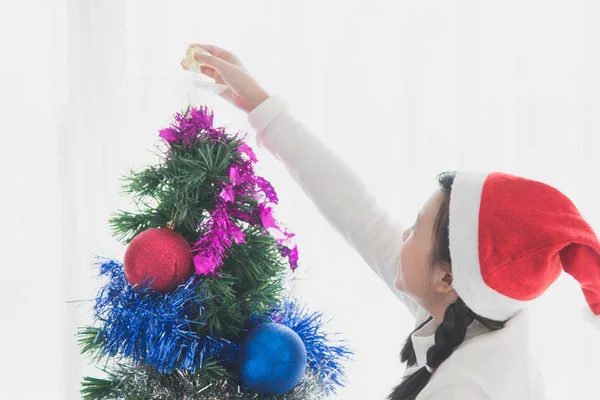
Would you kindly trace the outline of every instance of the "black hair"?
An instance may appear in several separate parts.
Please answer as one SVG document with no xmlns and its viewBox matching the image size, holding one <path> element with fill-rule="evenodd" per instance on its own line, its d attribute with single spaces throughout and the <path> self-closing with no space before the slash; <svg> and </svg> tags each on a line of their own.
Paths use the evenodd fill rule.
<svg viewBox="0 0 600 400">
<path fill-rule="evenodd" d="M 467 328 L 475 319 L 491 330 L 503 329 L 506 321 L 496 321 L 476 315 L 459 296 L 455 303 L 450 304 L 445 311 L 444 318 L 442 322 L 435 331 L 435 344 L 428 349 L 426 354 L 427 364 L 430 368 L 436 368 L 451 355 L 455 348 L 459 346 L 464 340 Z M 449 213 L 450 195 L 456 172 L 451 170 L 437 175 L 437 179 L 444 196 L 437 215 L 433 229 L 433 248 L 428 261 L 431 272 L 436 268 L 440 268 L 446 272 L 451 272 L 451 262 L 449 244 Z M 388 397 L 388 400 L 414 400 L 427 384 L 432 376 L 424 366 L 405 378 L 396 386 Z M 416 357 L 411 337 L 412 333 L 421 328 L 433 318 L 430 316 L 408 336 L 400 354 L 401 361 L 407 363 L 407 367 L 413 366 L 416 362 Z"/>
</svg>

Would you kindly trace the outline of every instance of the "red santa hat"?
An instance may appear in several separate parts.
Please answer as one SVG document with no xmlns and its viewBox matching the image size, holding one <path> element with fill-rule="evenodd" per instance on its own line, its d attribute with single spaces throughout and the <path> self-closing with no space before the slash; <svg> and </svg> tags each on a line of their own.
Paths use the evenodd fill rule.
<svg viewBox="0 0 600 400">
<path fill-rule="evenodd" d="M 574 277 L 579 283 L 589 307 L 595 316 L 600 315 L 600 243 L 597 236 L 570 199 L 558 190 L 544 183 L 500 172 L 485 173 L 470 171 L 458 171 L 452 186 L 449 209 L 449 240 L 453 274 L 453 287 L 466 304 L 477 314 L 495 320 L 507 320 L 525 306 L 526 302 L 540 296 L 559 276 L 564 271 Z"/>
</svg>

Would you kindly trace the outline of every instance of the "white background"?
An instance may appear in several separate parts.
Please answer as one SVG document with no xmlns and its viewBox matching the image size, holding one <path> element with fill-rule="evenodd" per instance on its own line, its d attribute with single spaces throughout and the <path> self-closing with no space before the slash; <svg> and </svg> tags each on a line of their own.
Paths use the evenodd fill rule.
<svg viewBox="0 0 600 400">
<path fill-rule="evenodd" d="M 188 103 L 185 90 L 173 84 L 181 75 L 179 63 L 189 43 L 211 43 L 233 51 L 268 92 L 284 96 L 295 114 L 341 154 L 388 207 L 408 226 L 437 184 L 434 176 L 441 171 L 463 169 L 499 170 L 543 181 L 567 193 L 597 233 L 600 226 L 600 160 L 600 2 L 593 0 L 411 1 L 125 1 L 3 1 L 0 12 L 0 110 L 3 144 L 0 165 L 4 178 L 0 195 L 5 227 L 0 242 L 3 267 L 0 282 L 0 399 L 78 399 L 81 376 L 100 374 L 78 351 L 75 334 L 77 327 L 91 323 L 91 303 L 69 303 L 92 298 L 101 284 L 90 264 L 92 253 L 121 258 L 125 249 L 112 236 L 107 222 L 112 212 L 130 205 L 120 193 L 119 178 L 128 170 L 157 162 L 153 147 L 172 114 Z M 324 311 L 332 320 L 328 327 L 344 334 L 356 352 L 355 361 L 347 365 L 348 386 L 339 392 L 339 399 L 383 399 L 403 375 L 398 354 L 413 325 L 412 317 L 343 240 L 335 234 L 278 162 L 263 149 L 257 148 L 252 135 L 249 141 L 260 161 L 257 171 L 273 183 L 281 200 L 275 216 L 297 235 L 300 257 L 297 292 L 312 308 Z M 565 274 L 539 299 L 532 303 L 532 350 L 545 376 L 549 400 L 596 397 L 600 351 L 598 336 L 581 322 L 585 302 L 578 284 Z M 243 113 L 214 95 L 204 101 L 215 110 L 215 123 L 252 132 Z"/>
</svg>

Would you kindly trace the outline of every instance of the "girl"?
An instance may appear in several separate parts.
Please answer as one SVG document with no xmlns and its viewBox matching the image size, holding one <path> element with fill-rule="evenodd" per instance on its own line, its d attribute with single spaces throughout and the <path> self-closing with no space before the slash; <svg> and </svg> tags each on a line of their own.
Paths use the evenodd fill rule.
<svg viewBox="0 0 600 400">
<path fill-rule="evenodd" d="M 589 307 L 595 315 L 600 315 L 600 242 L 592 229 L 569 199 L 556 189 L 543 183 L 500 172 L 482 173 L 467 171 L 441 173 L 437 178 L 440 186 L 423 205 L 413 226 L 406 230 L 378 205 L 350 168 L 303 125 L 294 119 L 287 110 L 287 105 L 279 96 L 271 96 L 251 77 L 237 57 L 224 49 L 209 45 L 194 45 L 197 50 L 195 57 L 202 73 L 228 86 L 221 96 L 248 114 L 249 123 L 257 131 L 257 144 L 272 152 L 283 164 L 323 215 L 407 307 L 415 318 L 416 328 L 408 337 L 401 352 L 401 360 L 408 364 L 403 379 L 390 393 L 389 400 L 481 400 L 535 400 L 544 399 L 543 381 L 530 355 L 528 345 L 528 301 L 538 297 L 554 282 L 563 270 L 579 281 Z"/>
</svg>

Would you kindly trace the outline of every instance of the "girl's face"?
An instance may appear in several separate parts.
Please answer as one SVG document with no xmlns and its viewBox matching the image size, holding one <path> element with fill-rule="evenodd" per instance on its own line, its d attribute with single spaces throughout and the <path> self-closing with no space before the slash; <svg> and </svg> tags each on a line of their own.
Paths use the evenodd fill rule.
<svg viewBox="0 0 600 400">
<path fill-rule="evenodd" d="M 434 240 L 433 233 L 434 223 L 444 195 L 442 190 L 438 189 L 429 198 L 419 212 L 415 224 L 404 231 L 402 237 L 402 245 L 395 283 L 395 287 L 400 291 L 406 294 L 414 301 L 422 307 L 428 310 L 435 309 L 440 301 L 440 296 L 452 289 L 448 287 L 448 276 L 437 269 L 431 270 L 428 259 L 432 251 Z"/>
</svg>

